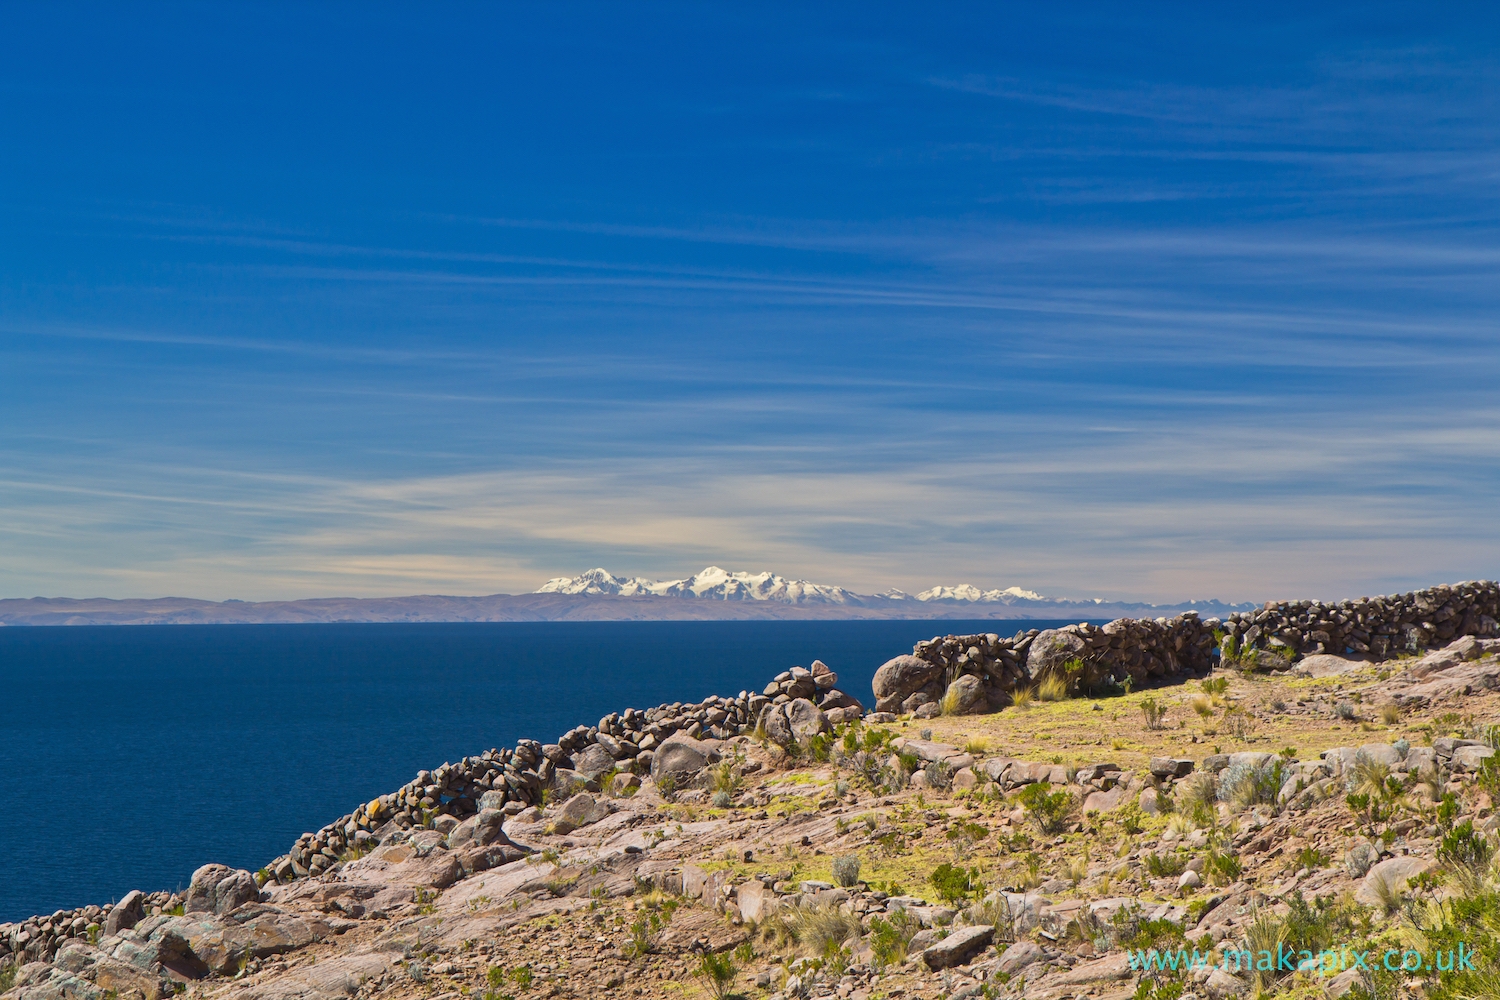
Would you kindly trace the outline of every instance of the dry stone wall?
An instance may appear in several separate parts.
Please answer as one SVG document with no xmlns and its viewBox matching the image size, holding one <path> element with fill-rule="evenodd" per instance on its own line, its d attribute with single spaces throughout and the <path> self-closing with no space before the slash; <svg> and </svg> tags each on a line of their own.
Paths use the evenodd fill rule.
<svg viewBox="0 0 1500 1000">
<path fill-rule="evenodd" d="M 937 714 L 946 695 L 961 713 L 983 712 L 1005 706 L 1017 689 L 1032 687 L 1048 676 L 1073 670 L 1069 682 L 1084 692 L 1129 679 L 1136 684 L 1210 670 L 1227 654 L 1266 669 L 1287 669 L 1300 656 L 1322 653 L 1380 659 L 1443 645 L 1460 636 L 1492 637 L 1500 634 L 1500 583 L 1481 581 L 1440 586 L 1410 593 L 1329 603 L 1308 601 L 1269 602 L 1259 611 L 1203 620 L 1191 612 L 1169 618 L 1116 620 L 1103 625 L 1083 623 L 1046 631 L 1030 630 L 1006 638 L 994 633 L 937 637 L 917 643 L 912 655 L 894 658 L 878 670 L 873 686 L 877 712 L 911 712 L 924 717 Z"/>
<path fill-rule="evenodd" d="M 543 789 L 599 791 L 601 778 L 612 772 L 650 773 L 661 746 L 672 738 L 723 739 L 756 728 L 778 708 L 795 706 L 803 716 L 813 715 L 815 729 L 860 717 L 864 709 L 858 700 L 836 688 L 837 675 L 818 660 L 810 668 L 795 667 L 776 676 L 761 692 L 741 692 L 735 697 L 714 696 L 697 703 L 676 702 L 645 710 L 629 709 L 602 717 L 596 725 L 575 727 L 550 745 L 523 739 L 512 749 L 496 749 L 422 772 L 404 786 L 367 803 L 316 832 L 303 834 L 287 853 L 268 865 L 268 875 L 282 882 L 319 874 L 351 854 L 362 852 L 397 830 L 454 824 L 489 808 L 510 816 L 542 801 Z"/>
<path fill-rule="evenodd" d="M 935 714 L 942 699 L 951 692 L 969 713 L 998 709 L 1009 703 L 1015 690 L 1034 685 L 1050 674 L 1063 674 L 1078 690 L 1093 690 L 1131 678 L 1135 683 L 1211 669 L 1215 662 L 1214 620 L 1201 621 L 1194 613 L 1153 620 L 1120 619 L 1104 625 L 1082 623 L 1044 631 L 1034 629 L 1003 638 L 995 633 L 939 637 L 917 643 L 911 656 L 892 659 L 877 672 L 874 686 L 877 710 Z M 984 697 L 965 699 L 964 677 L 978 678 Z M 1073 675 L 1066 673 L 1077 660 Z"/>
<path fill-rule="evenodd" d="M 1239 649 L 1273 651 L 1289 657 L 1324 653 L 1385 659 L 1403 652 L 1415 652 L 1441 645 L 1461 636 L 1493 637 L 1500 633 L 1500 582 L 1480 581 L 1441 586 L 1403 594 L 1327 603 L 1312 601 L 1268 602 L 1260 611 L 1230 614 L 1222 627 Z"/>
</svg>

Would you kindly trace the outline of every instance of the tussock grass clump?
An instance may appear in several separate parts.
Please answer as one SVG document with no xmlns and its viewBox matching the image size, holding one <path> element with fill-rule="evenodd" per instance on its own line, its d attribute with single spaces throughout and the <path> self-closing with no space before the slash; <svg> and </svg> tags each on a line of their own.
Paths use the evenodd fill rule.
<svg viewBox="0 0 1500 1000">
<path fill-rule="evenodd" d="M 1174 797 L 1177 810 L 1190 816 L 1204 808 L 1211 810 L 1217 796 L 1217 778 L 1208 772 L 1196 772 L 1177 784 Z"/>
<path fill-rule="evenodd" d="M 1281 760 L 1275 760 L 1260 765 L 1244 764 L 1232 765 L 1220 774 L 1218 781 L 1217 798 L 1238 811 L 1257 804 L 1275 804 L 1278 793 L 1285 779 Z"/>
<path fill-rule="evenodd" d="M 836 904 L 825 903 L 817 906 L 800 908 L 791 913 L 787 921 L 788 929 L 796 942 L 815 956 L 825 956 L 837 951 L 851 938 L 858 939 L 862 930 L 859 917 L 843 911 Z"/>
<path fill-rule="evenodd" d="M 1068 679 L 1059 673 L 1051 673 L 1044 677 L 1036 687 L 1036 697 L 1043 702 L 1058 702 L 1066 700 L 1070 697 Z"/>
</svg>

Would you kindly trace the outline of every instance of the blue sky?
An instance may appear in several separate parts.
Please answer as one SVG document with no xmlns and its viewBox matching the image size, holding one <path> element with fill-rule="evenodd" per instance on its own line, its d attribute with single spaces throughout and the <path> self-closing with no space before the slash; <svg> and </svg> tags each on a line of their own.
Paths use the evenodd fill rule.
<svg viewBox="0 0 1500 1000">
<path fill-rule="evenodd" d="M 1483 5 L 1261 7 L 1226 20 L 1217 6 L 541 5 L 68 5 L 46 3 L 0 11 L 0 595 L 277 597 L 518 591 L 599 564 L 623 574 L 680 577 L 710 563 L 874 590 L 963 582 L 1076 596 L 1249 599 L 1348 596 L 1500 574 L 1500 380 L 1496 16 Z"/>
</svg>

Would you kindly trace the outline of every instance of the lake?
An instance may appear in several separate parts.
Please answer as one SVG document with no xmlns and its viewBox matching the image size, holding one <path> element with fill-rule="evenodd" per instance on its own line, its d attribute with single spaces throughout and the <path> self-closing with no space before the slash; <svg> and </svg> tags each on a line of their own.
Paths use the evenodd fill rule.
<svg viewBox="0 0 1500 1000">
<path fill-rule="evenodd" d="M 0 845 L 0 922 L 118 898 L 128 891 L 184 888 L 196 866 L 212 861 L 255 870 L 286 849 L 299 834 L 318 828 L 430 767 L 528 736 L 548 743 L 574 725 L 594 722 L 610 712 L 760 688 L 779 671 L 820 658 L 840 674 L 840 686 L 870 705 L 870 682 L 879 664 L 934 635 L 1055 627 L 1066 622 L 968 621 L 757 621 L 753 622 L 667 622 L 258 625 L 0 628 L 0 800 L 8 805 Z"/>
</svg>

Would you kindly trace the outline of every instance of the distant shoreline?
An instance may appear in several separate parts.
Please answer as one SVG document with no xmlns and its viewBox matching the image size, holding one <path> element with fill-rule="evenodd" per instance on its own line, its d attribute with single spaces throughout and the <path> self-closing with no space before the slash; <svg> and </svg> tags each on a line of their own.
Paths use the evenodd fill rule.
<svg viewBox="0 0 1500 1000">
<path fill-rule="evenodd" d="M 64 598 L 0 599 L 0 626 L 407 623 L 622 621 L 905 620 L 983 620 L 1006 621 L 1045 619 L 1107 620 L 1123 617 L 1162 617 L 1195 610 L 1204 617 L 1224 614 L 1239 607 L 1212 602 L 1163 605 L 1129 603 L 1033 602 L 1002 604 L 937 601 L 921 602 L 873 599 L 865 605 L 792 604 L 769 601 L 725 601 L 700 598 L 532 594 L 465 597 L 430 595 L 390 598 L 320 598 L 270 602 L 210 601 L 185 598 L 128 599 Z"/>
</svg>

